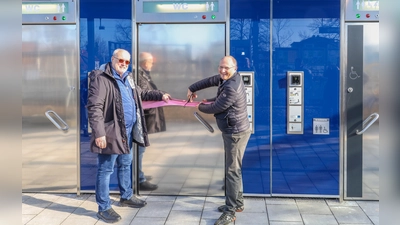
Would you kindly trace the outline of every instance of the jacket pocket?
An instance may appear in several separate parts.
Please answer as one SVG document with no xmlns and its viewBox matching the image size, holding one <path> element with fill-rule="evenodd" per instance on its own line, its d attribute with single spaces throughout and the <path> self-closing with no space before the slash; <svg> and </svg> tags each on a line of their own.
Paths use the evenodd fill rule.
<svg viewBox="0 0 400 225">
<path fill-rule="evenodd" d="M 105 129 L 107 145 L 108 143 L 112 144 L 116 141 L 117 137 L 117 134 L 120 132 L 115 128 L 115 124 L 114 120 L 112 120 L 110 121 L 105 123 Z"/>
<path fill-rule="evenodd" d="M 224 118 L 220 119 L 217 118 L 216 120 L 218 128 L 223 132 L 228 132 L 230 130 L 231 126 L 230 126 L 228 118 Z"/>
</svg>

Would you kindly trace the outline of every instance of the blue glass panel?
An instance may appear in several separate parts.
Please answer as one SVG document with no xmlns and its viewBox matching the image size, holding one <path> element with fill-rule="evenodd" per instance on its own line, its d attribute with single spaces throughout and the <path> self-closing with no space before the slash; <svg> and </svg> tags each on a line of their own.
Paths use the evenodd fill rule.
<svg viewBox="0 0 400 225">
<path fill-rule="evenodd" d="M 131 12 L 132 7 L 131 0 L 123 0 L 113 1 L 106 2 L 89 0 L 80 0 L 80 94 L 80 120 L 81 140 L 80 144 L 81 148 L 80 156 L 81 180 L 81 190 L 94 190 L 97 168 L 97 155 L 90 152 L 89 144 L 90 136 L 90 130 L 88 124 L 87 112 L 85 107 L 87 100 L 88 78 L 88 73 L 111 60 L 112 52 L 117 48 L 123 48 L 131 52 L 132 46 L 132 42 L 131 31 L 132 27 Z M 110 190 L 118 190 L 118 183 L 116 177 L 116 173 L 113 173 L 110 183 Z"/>
<path fill-rule="evenodd" d="M 339 189 L 338 175 L 339 171 L 339 77 L 339 64 L 340 50 L 339 46 L 340 6 L 340 0 L 321 1 L 309 0 L 292 1 L 288 0 L 273 0 L 273 36 L 272 40 L 273 53 L 272 96 L 273 100 L 272 123 L 273 127 L 272 146 L 273 167 L 272 188 L 272 194 L 302 194 L 325 195 L 339 195 Z M 304 134 L 286 134 L 287 112 L 286 106 L 287 102 L 286 72 L 291 70 L 304 71 Z M 330 134 L 326 135 L 313 135 L 313 118 L 328 118 Z"/>
<path fill-rule="evenodd" d="M 297 1 L 281 0 L 273 2 L 273 43 L 270 42 L 270 1 L 246 0 L 230 0 L 230 52 L 238 61 L 240 70 L 255 70 L 255 132 L 251 137 L 243 161 L 243 170 L 244 192 L 266 194 L 272 193 L 337 195 L 339 191 L 339 70 L 339 30 L 340 0 L 317 1 L 313 0 L 301 0 Z M 96 159 L 89 149 L 89 133 L 85 108 L 87 93 L 87 73 L 110 59 L 112 50 L 119 46 L 131 51 L 132 42 L 131 33 L 131 0 L 123 0 L 104 2 L 98 2 L 91 0 L 80 0 L 81 83 L 81 178 L 82 190 L 93 190 L 96 170 Z M 301 70 L 305 71 L 304 120 L 304 135 L 286 135 L 286 74 L 287 70 Z M 330 135 L 312 135 L 312 118 L 330 118 Z M 270 122 L 270 100 L 271 96 L 273 100 L 272 117 Z M 273 49 L 272 65 L 270 65 L 270 43 Z M 270 123 L 272 126 L 272 149 L 270 149 Z M 272 192 L 270 188 L 270 170 L 272 166 Z M 111 186 L 116 188 L 116 181 L 114 176 Z M 274 73 L 269 74 L 271 66 Z M 272 84 L 269 82 L 272 75 Z M 272 96 L 269 95 L 272 87 Z"/>
<path fill-rule="evenodd" d="M 255 123 L 255 132 L 251 137 L 244 155 L 242 171 L 243 177 L 243 185 L 244 193 L 261 194 L 270 194 L 270 133 L 270 96 L 269 92 L 270 82 L 269 31 L 270 5 L 270 1 L 257 1 L 251 0 L 247 1 L 231 0 L 230 10 L 230 54 L 238 60 L 238 71 L 254 71 L 254 99 L 255 111 L 253 116 Z"/>
</svg>

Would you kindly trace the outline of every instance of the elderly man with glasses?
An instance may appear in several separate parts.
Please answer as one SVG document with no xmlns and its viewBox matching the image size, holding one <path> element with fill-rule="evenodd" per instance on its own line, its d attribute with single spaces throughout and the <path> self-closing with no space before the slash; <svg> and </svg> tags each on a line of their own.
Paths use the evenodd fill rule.
<svg viewBox="0 0 400 225">
<path fill-rule="evenodd" d="M 97 154 L 97 173 L 95 190 L 96 192 L 96 201 L 98 205 L 97 217 L 108 223 L 114 223 L 121 220 L 121 216 L 111 208 L 111 201 L 109 195 L 109 189 L 110 177 L 114 170 L 114 165 L 117 164 L 117 175 L 120 194 L 120 205 L 135 208 L 140 208 L 146 206 L 146 202 L 134 196 L 132 186 L 131 166 L 133 158 L 133 153 L 132 146 L 134 142 L 140 146 L 149 146 L 149 142 L 146 127 L 142 105 L 142 101 L 168 101 L 170 96 L 156 90 L 148 91 L 142 91 L 134 82 L 133 75 L 127 71 L 129 66 L 131 57 L 129 52 L 123 49 L 116 49 L 111 57 L 111 61 L 105 65 L 104 70 L 93 70 L 89 76 L 90 81 L 88 93 L 88 101 L 87 105 L 89 121 L 92 131 L 90 145 L 91 151 Z"/>
</svg>

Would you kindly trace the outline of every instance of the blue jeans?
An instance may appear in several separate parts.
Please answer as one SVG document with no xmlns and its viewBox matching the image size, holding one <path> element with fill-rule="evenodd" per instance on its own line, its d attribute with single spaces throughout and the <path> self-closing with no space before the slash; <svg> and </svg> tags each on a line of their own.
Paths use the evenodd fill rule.
<svg viewBox="0 0 400 225">
<path fill-rule="evenodd" d="M 114 170 L 114 166 L 117 162 L 117 176 L 120 193 L 121 198 L 125 199 L 129 199 L 133 196 L 132 183 L 131 168 L 133 156 L 132 145 L 132 138 L 130 134 L 128 138 L 130 145 L 130 154 L 98 154 L 97 163 L 98 167 L 95 190 L 96 192 L 96 201 L 98 205 L 98 212 L 105 211 L 111 208 L 111 201 L 109 195 L 109 189 L 110 177 Z"/>
<path fill-rule="evenodd" d="M 234 207 L 239 207 L 244 205 L 243 191 L 242 178 L 242 161 L 247 144 L 251 134 L 251 129 L 247 129 L 249 130 L 236 134 L 228 134 L 222 133 L 224 143 L 225 157 L 225 179 L 226 208 L 224 211 L 235 215 Z"/>
<path fill-rule="evenodd" d="M 146 179 L 144 173 L 142 169 L 142 161 L 144 153 L 146 149 L 145 147 L 139 146 L 137 147 L 139 147 L 138 152 L 138 171 L 139 179 L 139 183 L 142 183 L 146 181 Z"/>
</svg>

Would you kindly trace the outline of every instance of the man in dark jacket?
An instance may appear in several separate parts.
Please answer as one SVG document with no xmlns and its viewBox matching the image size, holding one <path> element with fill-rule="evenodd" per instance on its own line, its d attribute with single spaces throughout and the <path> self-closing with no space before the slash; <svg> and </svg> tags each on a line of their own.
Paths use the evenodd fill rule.
<svg viewBox="0 0 400 225">
<path fill-rule="evenodd" d="M 120 215 L 112 209 L 109 194 L 109 187 L 110 177 L 113 172 L 115 163 L 117 163 L 117 174 L 120 193 L 121 197 L 120 201 L 120 205 L 129 207 L 138 208 L 144 207 L 147 203 L 133 195 L 131 176 L 131 165 L 133 157 L 133 153 L 132 148 L 133 142 L 141 146 L 149 146 L 147 131 L 143 114 L 142 104 L 141 100 L 154 101 L 169 101 L 169 96 L 165 95 L 159 91 L 143 91 L 134 82 L 132 74 L 127 71 L 130 63 L 130 55 L 128 51 L 121 49 L 116 49 L 113 53 L 110 63 L 106 64 L 104 71 L 100 70 L 95 70 L 89 75 L 90 81 L 88 93 L 88 101 L 87 105 L 89 121 L 92 131 L 90 145 L 92 153 L 97 153 L 97 160 L 98 168 L 96 180 L 96 201 L 98 205 L 98 217 L 108 223 L 114 223 L 121 219 Z"/>
<path fill-rule="evenodd" d="M 197 82 L 189 86 L 188 93 L 188 98 L 198 98 L 195 92 L 213 86 L 218 86 L 217 96 L 212 99 L 202 100 L 205 101 L 215 101 L 210 104 L 204 104 L 200 103 L 197 107 L 202 113 L 214 114 L 218 126 L 222 133 L 225 155 L 225 182 L 226 200 L 225 205 L 218 207 L 218 211 L 224 212 L 215 223 L 215 225 L 225 225 L 231 223 L 236 219 L 235 212 L 240 212 L 244 210 L 244 205 L 242 181 L 242 174 L 241 169 L 244 152 L 251 133 L 247 110 L 246 95 L 244 84 L 239 73 L 237 73 L 237 62 L 233 56 L 226 56 L 221 59 L 219 66 L 219 75 L 215 75 Z"/>
<path fill-rule="evenodd" d="M 139 55 L 138 85 L 143 90 L 158 90 L 157 86 L 153 81 L 150 75 L 151 70 L 153 66 L 153 57 L 151 53 L 145 52 L 141 52 Z M 148 134 L 166 131 L 166 125 L 163 107 L 154 108 L 146 109 L 144 111 Z M 139 186 L 140 190 L 146 191 L 150 191 L 157 190 L 158 186 L 149 182 L 152 177 L 150 176 L 145 176 L 142 167 L 142 162 L 144 153 L 146 149 L 145 147 L 139 146 L 138 160 Z M 166 94 L 165 92 L 162 93 Z"/>
</svg>

